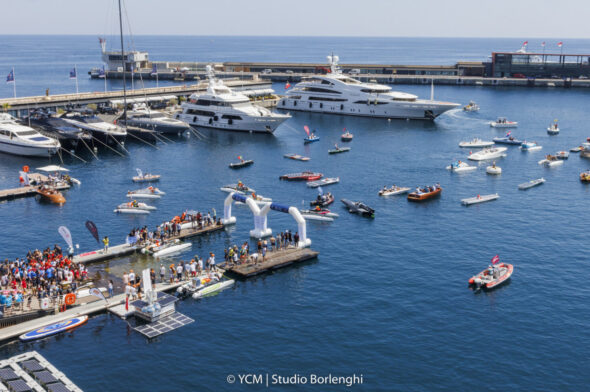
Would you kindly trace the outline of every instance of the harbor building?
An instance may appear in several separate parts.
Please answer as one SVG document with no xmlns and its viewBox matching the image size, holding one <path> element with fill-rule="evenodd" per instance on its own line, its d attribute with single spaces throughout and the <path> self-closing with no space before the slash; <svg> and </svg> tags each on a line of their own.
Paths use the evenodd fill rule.
<svg viewBox="0 0 590 392">
<path fill-rule="evenodd" d="M 576 54 L 530 53 L 518 51 L 519 52 L 493 52 L 491 63 L 491 74 L 485 76 L 498 77 L 543 78 L 585 78 L 590 76 L 590 54 Z"/>
</svg>

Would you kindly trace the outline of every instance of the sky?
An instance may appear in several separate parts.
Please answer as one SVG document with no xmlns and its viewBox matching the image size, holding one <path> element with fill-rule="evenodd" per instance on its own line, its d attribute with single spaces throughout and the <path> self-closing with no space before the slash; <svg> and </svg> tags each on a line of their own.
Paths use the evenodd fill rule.
<svg viewBox="0 0 590 392">
<path fill-rule="evenodd" d="M 136 35 L 221 35 L 280 36 L 348 36 L 409 37 L 517 37 L 525 39 L 534 38 L 590 38 L 587 18 L 590 13 L 590 1 L 586 0 L 501 0 L 479 1 L 455 0 L 299 0 L 292 1 L 276 0 L 216 0 L 212 1 L 192 0 L 124 0 L 132 32 Z M 0 18 L 0 34 L 39 34 L 97 35 L 117 33 L 116 0 L 0 0 L 2 12 Z"/>
</svg>

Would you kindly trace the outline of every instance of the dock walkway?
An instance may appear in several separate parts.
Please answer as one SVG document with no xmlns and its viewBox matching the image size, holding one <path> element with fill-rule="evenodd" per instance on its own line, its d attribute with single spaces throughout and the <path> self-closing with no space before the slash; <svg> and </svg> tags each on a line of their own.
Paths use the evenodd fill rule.
<svg viewBox="0 0 590 392">
<path fill-rule="evenodd" d="M 29 185 L 27 186 L 22 186 L 15 188 L 0 190 L 0 201 L 5 200 L 9 200 L 24 197 L 35 196 L 38 186 L 34 185 Z M 37 173 L 29 173 L 28 176 L 31 181 L 38 183 L 43 182 L 48 180 L 47 176 Z M 69 189 L 71 186 L 63 184 L 56 187 L 56 189 L 61 190 Z"/>
<path fill-rule="evenodd" d="M 95 301 L 72 307 L 64 312 L 59 313 L 38 318 L 8 327 L 0 329 L 0 341 L 3 341 L 18 337 L 23 334 L 37 329 L 47 325 L 63 321 L 74 317 L 93 314 L 105 311 L 109 308 L 125 303 L 125 294 L 123 293 L 108 299 L 108 302 L 98 299 Z M 168 283 L 160 283 L 156 284 L 156 291 L 169 291 L 173 290 L 187 282 L 183 280 L 172 284 Z"/>
<path fill-rule="evenodd" d="M 220 267 L 225 268 L 227 272 L 237 275 L 243 278 L 252 276 L 276 269 L 282 268 L 291 264 L 296 263 L 315 258 L 319 255 L 319 252 L 306 248 L 289 248 L 282 250 L 277 250 L 267 253 L 264 261 L 251 262 L 235 265 L 222 264 Z"/>
</svg>

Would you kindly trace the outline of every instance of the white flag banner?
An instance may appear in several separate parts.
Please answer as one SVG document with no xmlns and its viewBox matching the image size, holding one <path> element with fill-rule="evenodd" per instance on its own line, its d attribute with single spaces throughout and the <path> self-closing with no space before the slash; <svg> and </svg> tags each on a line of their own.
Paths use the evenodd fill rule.
<svg viewBox="0 0 590 392">
<path fill-rule="evenodd" d="M 104 295 L 99 288 L 92 288 L 90 289 L 89 290 L 89 294 L 104 300 L 107 301 Z"/>
<path fill-rule="evenodd" d="M 69 248 L 73 248 L 72 236 L 68 228 L 64 226 L 60 226 L 58 229 L 58 231 L 65 241 L 68 244 Z"/>
</svg>

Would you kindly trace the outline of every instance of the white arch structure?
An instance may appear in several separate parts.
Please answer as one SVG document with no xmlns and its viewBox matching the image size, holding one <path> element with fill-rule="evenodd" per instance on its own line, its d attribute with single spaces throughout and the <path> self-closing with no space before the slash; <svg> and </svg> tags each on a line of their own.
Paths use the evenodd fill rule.
<svg viewBox="0 0 590 392">
<path fill-rule="evenodd" d="M 296 207 L 282 205 L 277 203 L 265 203 L 261 209 L 252 198 L 238 193 L 231 193 L 226 198 L 224 202 L 224 216 L 221 222 L 225 225 L 236 224 L 236 218 L 231 215 L 232 202 L 236 201 L 244 203 L 249 207 L 253 214 L 254 220 L 254 229 L 250 231 L 250 237 L 259 238 L 267 237 L 272 235 L 272 230 L 267 225 L 267 216 L 269 211 L 272 210 L 289 214 L 294 218 L 298 225 L 299 240 L 297 247 L 302 248 L 311 246 L 311 239 L 307 238 L 306 227 L 306 222 Z"/>
</svg>

